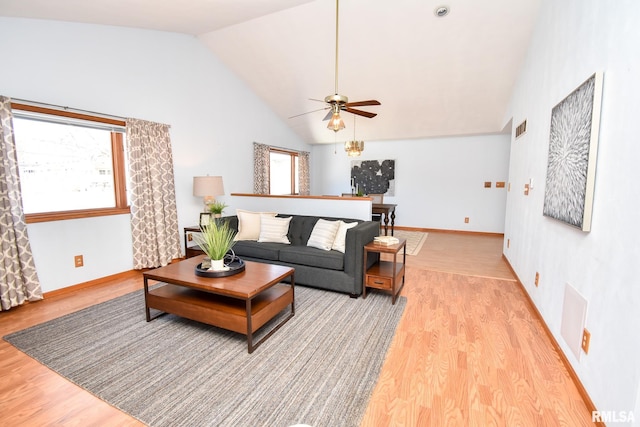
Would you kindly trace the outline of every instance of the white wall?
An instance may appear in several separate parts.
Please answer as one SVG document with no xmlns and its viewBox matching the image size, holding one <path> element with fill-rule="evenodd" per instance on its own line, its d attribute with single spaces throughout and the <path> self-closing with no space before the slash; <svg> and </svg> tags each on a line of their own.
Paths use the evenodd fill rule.
<svg viewBox="0 0 640 427">
<path fill-rule="evenodd" d="M 613 3 L 595 0 L 543 0 L 537 25 L 522 73 L 515 88 L 508 117 L 516 124 L 527 118 L 527 136 L 512 143 L 509 179 L 515 189 L 508 194 L 505 235 L 511 242 L 510 248 L 504 248 L 505 253 L 599 410 L 610 411 L 634 411 L 640 382 L 640 340 L 638 336 L 640 297 L 640 248 L 637 218 L 640 207 L 640 167 L 640 145 L 636 128 L 640 106 L 640 2 L 628 0 Z M 542 216 L 551 109 L 595 71 L 604 71 L 604 83 L 592 228 L 589 234 Z M 577 360 L 560 334 L 564 287 L 567 282 L 575 287 L 589 301 L 586 326 L 591 333 L 590 352 Z M 537 183 L 530 196 L 524 196 L 521 189 L 530 177 Z M 536 271 L 540 273 L 540 287 L 533 284 Z M 640 423 L 640 412 L 634 416 Z"/>
<path fill-rule="evenodd" d="M 335 217 L 350 219 L 371 220 L 372 212 L 372 202 L 370 198 L 353 198 L 329 199 L 319 198 L 290 196 L 292 197 L 248 196 L 235 195 L 237 196 L 231 196 L 232 203 L 238 208 L 250 211 L 274 212 L 284 214 L 296 214 L 301 215 Z M 229 214 L 233 214 L 236 211 L 230 211 Z"/>
<path fill-rule="evenodd" d="M 0 74 L 0 95 L 127 117 L 133 117 L 171 125 L 179 227 L 197 224 L 203 201 L 192 196 L 192 178 L 196 175 L 223 175 L 226 194 L 252 191 L 253 169 L 253 141 L 295 149 L 310 151 L 308 147 L 259 99 L 194 37 L 180 34 L 115 27 L 7 18 L 0 18 L 0 48 L 3 58 Z M 131 235 L 128 220 L 102 218 L 53 222 L 28 226 L 37 268 L 44 292 L 133 268 L 130 257 L 119 255 L 131 253 Z M 103 251 L 96 251 L 86 245 L 96 230 L 108 226 L 109 234 L 102 236 Z M 85 254 L 85 267 L 74 269 L 73 258 L 76 254 Z"/>
<path fill-rule="evenodd" d="M 115 215 L 102 217 L 29 224 L 28 229 L 32 250 L 38 274 L 45 292 L 115 274 L 132 269 L 132 245 L 131 234 L 123 231 L 130 229 L 130 215 Z M 83 254 L 84 267 L 75 269 L 74 256 Z"/>
<path fill-rule="evenodd" d="M 360 157 L 349 158 L 343 149 L 344 141 L 335 145 L 313 145 L 311 160 L 312 194 L 325 195 L 338 195 L 344 192 L 350 192 L 350 172 L 352 160 L 369 160 L 394 159 L 396 167 L 395 197 L 385 196 L 384 201 L 397 204 L 396 213 L 396 225 L 411 227 L 503 233 L 504 227 L 504 217 L 506 198 L 506 188 L 495 188 L 496 181 L 508 181 L 509 135 L 496 135 L 440 138 L 393 141 L 365 142 L 365 149 Z M 484 181 L 492 181 L 492 188 L 484 188 Z M 464 221 L 465 217 L 471 218 L 467 225 Z"/>
</svg>

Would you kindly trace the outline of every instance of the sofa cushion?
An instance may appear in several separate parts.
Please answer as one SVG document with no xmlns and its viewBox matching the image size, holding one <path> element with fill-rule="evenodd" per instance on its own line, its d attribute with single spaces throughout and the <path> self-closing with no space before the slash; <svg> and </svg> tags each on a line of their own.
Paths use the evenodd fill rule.
<svg viewBox="0 0 640 427">
<path fill-rule="evenodd" d="M 238 257 L 248 257 L 276 261 L 279 259 L 279 251 L 284 245 L 280 243 L 261 243 L 254 241 L 242 240 L 244 241 L 237 241 L 233 247 L 233 250 Z"/>
<path fill-rule="evenodd" d="M 273 217 L 266 215 L 261 215 L 261 225 L 259 239 L 258 237 L 258 242 L 268 242 L 290 244 L 290 242 L 287 236 L 290 222 L 292 217 L 285 218 Z"/>
<path fill-rule="evenodd" d="M 279 260 L 283 262 L 327 269 L 340 270 L 344 270 L 344 255 L 336 251 L 327 251 L 307 246 L 281 246 Z"/>
<path fill-rule="evenodd" d="M 313 228 L 318 218 L 318 217 L 294 215 L 290 224 L 288 238 L 293 246 L 300 245 L 306 245 Z M 286 216 L 282 214 L 277 215 L 280 217 Z"/>
<path fill-rule="evenodd" d="M 269 212 L 254 212 L 237 209 L 238 227 L 238 232 L 235 237 L 235 241 L 248 240 L 257 241 L 260 235 L 261 223 L 261 216 L 265 215 L 273 217 L 277 213 Z"/>
<path fill-rule="evenodd" d="M 331 250 L 340 222 L 338 221 L 330 221 L 322 219 L 318 219 L 307 242 L 307 246 L 313 247 L 327 251 Z"/>
</svg>

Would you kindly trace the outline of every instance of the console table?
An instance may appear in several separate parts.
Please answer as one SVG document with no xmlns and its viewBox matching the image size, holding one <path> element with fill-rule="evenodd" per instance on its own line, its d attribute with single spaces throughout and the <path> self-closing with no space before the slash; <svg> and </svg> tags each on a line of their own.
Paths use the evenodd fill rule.
<svg viewBox="0 0 640 427">
<path fill-rule="evenodd" d="M 378 204 L 374 203 L 372 206 L 372 213 L 384 215 L 383 221 L 384 225 L 385 235 L 388 235 L 388 227 L 390 221 L 391 223 L 391 233 L 392 237 L 394 234 L 395 212 L 396 204 Z"/>
</svg>

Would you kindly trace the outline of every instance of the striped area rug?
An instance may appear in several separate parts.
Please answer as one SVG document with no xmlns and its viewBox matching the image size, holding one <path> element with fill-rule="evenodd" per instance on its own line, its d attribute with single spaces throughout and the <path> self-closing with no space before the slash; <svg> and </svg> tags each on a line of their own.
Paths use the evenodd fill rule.
<svg viewBox="0 0 640 427">
<path fill-rule="evenodd" d="M 150 426 L 287 426 L 300 423 L 316 426 L 358 426 L 376 382 L 387 351 L 406 304 L 406 298 L 402 297 L 392 306 L 390 296 L 374 292 L 365 299 L 351 299 L 347 295 L 298 286 L 295 290 L 296 315 L 250 355 L 244 336 L 170 315 L 161 316 L 149 323 L 145 322 L 143 293 L 138 291 L 4 337 L 9 342 L 27 354 L 98 397 Z"/>
<path fill-rule="evenodd" d="M 394 237 L 405 238 L 407 241 L 406 245 L 407 255 L 417 255 L 420 251 L 424 244 L 429 234 L 425 232 L 402 230 L 394 230 Z"/>
</svg>

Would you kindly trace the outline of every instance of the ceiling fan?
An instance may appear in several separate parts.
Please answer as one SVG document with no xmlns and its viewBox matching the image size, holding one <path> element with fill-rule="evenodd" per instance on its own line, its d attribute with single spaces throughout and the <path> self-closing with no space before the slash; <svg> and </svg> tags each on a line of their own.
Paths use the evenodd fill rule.
<svg viewBox="0 0 640 427">
<path fill-rule="evenodd" d="M 354 107 L 381 105 L 379 101 L 375 100 L 371 100 L 352 102 L 348 102 L 348 96 L 340 95 L 338 91 L 338 58 L 339 34 L 338 30 L 339 16 L 339 0 L 336 0 L 336 43 L 335 66 L 335 91 L 333 95 L 329 95 L 324 98 L 324 101 L 316 99 L 311 100 L 325 103 L 329 105 L 321 109 L 289 117 L 292 118 L 318 111 L 331 109 L 322 121 L 330 120 L 327 127 L 335 132 L 345 128 L 344 122 L 340 116 L 340 111 L 344 111 L 369 118 L 374 118 L 377 114 L 353 108 Z"/>
</svg>

